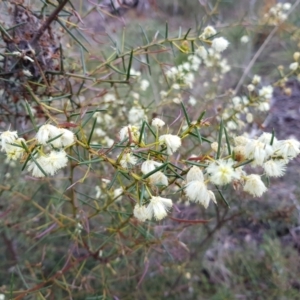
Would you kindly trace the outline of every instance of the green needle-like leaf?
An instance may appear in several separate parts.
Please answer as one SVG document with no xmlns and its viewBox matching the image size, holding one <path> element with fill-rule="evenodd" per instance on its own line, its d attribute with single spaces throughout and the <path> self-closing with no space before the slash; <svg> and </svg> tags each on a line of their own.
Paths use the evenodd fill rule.
<svg viewBox="0 0 300 300">
<path fill-rule="evenodd" d="M 165 40 L 168 40 L 168 22 L 166 22 L 165 29 Z"/>
<path fill-rule="evenodd" d="M 189 28 L 183 39 L 186 40 L 189 33 L 190 33 L 191 29 L 192 28 Z"/>
<path fill-rule="evenodd" d="M 225 126 L 224 129 L 224 130 L 226 141 L 228 152 L 229 155 L 231 155 L 231 147 L 228 134 Z"/>
<path fill-rule="evenodd" d="M 225 198 L 222 192 L 219 188 L 218 186 L 215 186 L 218 192 L 221 197 L 221 198 L 228 208 L 230 208 L 230 206 L 226 199 Z"/>
<path fill-rule="evenodd" d="M 185 107 L 182 101 L 181 100 L 181 105 L 185 118 L 188 125 L 189 127 L 191 123 L 191 122 Z"/>
<path fill-rule="evenodd" d="M 38 131 L 35 119 L 32 113 L 32 112 L 31 108 L 26 100 L 25 99 L 25 103 L 24 101 L 26 108 L 26 109 L 29 115 L 29 117 L 36 132 Z"/>
<path fill-rule="evenodd" d="M 130 56 L 128 66 L 126 80 L 129 80 L 130 76 L 131 67 L 132 63 L 133 55 L 133 49 L 130 54 Z"/>
<path fill-rule="evenodd" d="M 223 124 L 223 120 L 221 120 L 220 125 L 218 139 L 218 146 L 216 158 L 218 159 L 220 158 L 221 150 L 222 137 L 224 125 Z"/>
<path fill-rule="evenodd" d="M 87 143 L 89 146 L 93 135 L 93 133 L 97 122 L 97 118 L 95 118 L 91 129 L 90 133 Z"/>
</svg>

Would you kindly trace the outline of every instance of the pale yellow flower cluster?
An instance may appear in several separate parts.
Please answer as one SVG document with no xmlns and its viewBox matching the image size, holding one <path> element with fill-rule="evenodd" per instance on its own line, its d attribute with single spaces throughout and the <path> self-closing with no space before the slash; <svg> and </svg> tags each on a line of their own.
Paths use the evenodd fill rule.
<svg viewBox="0 0 300 300">
<path fill-rule="evenodd" d="M 268 25 L 272 25 L 275 26 L 283 22 L 287 19 L 287 13 L 291 8 L 291 4 L 288 2 L 284 3 L 277 3 L 275 6 L 271 7 L 269 11 L 264 16 L 265 21 Z"/>
<path fill-rule="evenodd" d="M 149 194 L 150 198 L 145 204 L 136 204 L 133 212 L 135 217 L 139 220 L 143 222 L 147 220 L 151 220 L 153 218 L 160 220 L 166 217 L 169 210 L 173 205 L 172 200 L 168 198 L 166 198 L 159 196 L 153 196 Z M 169 185 L 168 178 L 161 169 L 162 163 L 151 159 L 146 159 L 141 165 L 141 171 L 143 175 L 147 180 L 149 184 L 149 187 L 156 189 L 160 187 L 167 186 Z M 181 145 L 181 139 L 179 136 L 170 134 L 163 134 L 158 139 L 159 144 L 163 146 L 162 151 L 166 151 L 168 155 L 172 155 L 178 150 Z M 152 122 L 152 126 L 156 127 L 157 131 L 162 128 L 165 124 L 163 120 L 156 118 Z M 134 157 L 134 161 L 130 162 L 133 166 L 137 163 L 136 159 L 130 151 L 128 154 L 121 154 L 123 159 L 124 155 L 128 155 L 130 157 Z M 130 166 L 122 166 L 127 168 Z M 122 160 L 120 162 L 122 165 Z"/>
<path fill-rule="evenodd" d="M 253 122 L 254 118 L 253 116 L 255 112 L 268 112 L 270 109 L 270 102 L 273 95 L 273 87 L 270 85 L 264 86 L 260 86 L 261 77 L 255 74 L 251 83 L 247 87 L 249 94 L 248 96 L 234 96 L 231 100 L 226 106 L 222 113 L 221 117 L 226 123 L 227 128 L 232 131 L 239 130 L 245 127 L 247 123 L 249 124 Z"/>
<path fill-rule="evenodd" d="M 67 155 L 64 148 L 72 145 L 75 141 L 75 136 L 69 129 L 59 128 L 50 124 L 46 124 L 41 126 L 36 134 L 35 139 L 37 143 L 37 151 L 33 154 L 29 152 L 30 158 L 27 164 L 29 170 L 34 177 L 43 177 L 47 175 L 54 175 L 59 170 L 67 165 L 68 161 Z M 23 138 L 19 138 L 16 131 L 5 131 L 0 134 L 2 151 L 6 152 L 8 160 L 20 160 L 26 152 L 27 148 L 27 143 Z"/>
<path fill-rule="evenodd" d="M 12 160 L 16 160 L 20 159 L 23 155 L 25 151 L 24 145 L 26 145 L 26 141 L 22 138 L 18 137 L 17 131 L 8 131 L 10 130 L 0 133 L 1 145 L 1 151 L 5 152 L 9 161 Z"/>
<path fill-rule="evenodd" d="M 248 138 L 244 136 L 238 136 L 234 138 L 235 145 L 230 147 L 233 149 L 233 155 L 229 156 L 225 159 L 221 159 L 210 161 L 208 167 L 205 169 L 207 178 L 210 182 L 216 185 L 224 185 L 232 183 L 238 183 L 243 186 L 243 190 L 251 194 L 251 195 L 260 197 L 267 189 L 259 175 L 255 174 L 248 175 L 242 167 L 238 167 L 238 162 L 249 161 L 251 167 L 259 167 L 263 169 L 263 174 L 269 177 L 280 177 L 284 175 L 288 162 L 300 154 L 300 142 L 294 139 L 278 140 L 270 133 L 263 133 L 259 138 L 255 139 Z"/>
<path fill-rule="evenodd" d="M 43 150 L 38 151 L 37 153 L 32 156 L 28 164 L 28 170 L 32 171 L 32 175 L 36 177 L 43 177 L 46 175 L 50 175 L 52 176 L 57 173 L 57 171 L 67 166 L 68 161 L 67 154 L 64 149 L 65 147 L 69 147 L 75 142 L 75 138 L 74 134 L 70 130 L 63 128 L 59 128 L 53 125 L 49 124 L 45 124 L 40 127 L 36 135 L 36 139 L 39 144 L 43 146 Z"/>
<path fill-rule="evenodd" d="M 186 180 L 182 185 L 186 196 L 189 201 L 201 204 L 207 209 L 211 200 L 216 204 L 216 198 L 214 192 L 207 185 L 218 186 L 232 185 L 235 189 L 242 187 L 243 191 L 248 193 L 255 197 L 260 197 L 268 190 L 261 177 L 262 174 L 268 177 L 279 177 L 284 175 L 287 163 L 294 158 L 300 153 L 300 142 L 293 139 L 281 140 L 277 140 L 271 133 L 263 133 L 257 139 L 240 136 L 234 137 L 234 145 L 225 145 L 219 149 L 218 143 L 215 142 L 211 144 L 211 149 L 216 153 L 220 150 L 222 151 L 217 155 L 221 158 L 215 159 L 211 156 L 204 160 L 202 168 L 195 165 L 191 167 L 186 176 Z M 172 207 L 172 203 L 171 199 L 165 198 L 160 195 L 156 196 L 152 196 L 150 190 L 147 189 L 145 199 L 140 203 L 136 204 L 134 211 L 134 216 L 141 221 L 151 220 L 153 218 L 160 220 L 167 216 L 168 210 Z M 140 170 L 147 185 L 147 188 L 155 190 L 156 194 L 168 187 L 170 182 L 169 179 L 170 174 L 165 173 L 166 168 L 162 161 L 157 161 L 157 158 L 151 159 L 149 155 L 141 164 Z M 181 146 L 181 139 L 178 135 L 164 134 L 157 137 L 158 142 L 162 146 L 161 151 L 165 151 L 169 155 L 173 155 Z M 139 165 L 138 155 L 134 156 L 134 150 L 122 154 L 121 164 L 125 169 L 135 165 L 135 171 Z M 139 136 L 138 130 L 131 127 L 125 127 L 120 135 L 125 140 L 128 136 L 128 131 L 137 131 L 134 135 Z M 160 119 L 154 118 L 152 124 L 158 131 L 166 124 Z M 252 80 L 253 85 L 257 85 L 260 81 L 260 77 L 256 76 Z M 260 167 L 263 171 L 261 175 L 255 173 L 253 168 Z M 270 95 L 270 93 L 266 87 L 264 94 L 267 99 Z M 235 99 L 236 105 L 240 104 L 240 99 Z M 228 154 L 228 149 L 232 150 Z"/>
<path fill-rule="evenodd" d="M 205 208 L 207 208 L 211 199 L 212 201 L 216 203 L 216 199 L 214 194 L 212 191 L 208 190 L 207 185 L 204 180 L 204 176 L 202 170 L 198 167 L 193 165 L 187 174 L 187 183 L 185 187 L 185 191 L 187 196 L 190 201 L 202 204 Z"/>
</svg>

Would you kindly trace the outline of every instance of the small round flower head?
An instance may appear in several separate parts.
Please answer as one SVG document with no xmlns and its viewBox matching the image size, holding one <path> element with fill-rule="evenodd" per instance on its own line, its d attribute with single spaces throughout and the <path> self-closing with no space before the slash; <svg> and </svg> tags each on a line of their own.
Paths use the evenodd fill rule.
<svg viewBox="0 0 300 300">
<path fill-rule="evenodd" d="M 59 137 L 61 134 L 60 129 L 50 124 L 45 124 L 40 127 L 36 135 L 36 138 L 39 143 L 43 145 L 47 145 L 47 142 L 52 139 L 56 137 L 57 137 L 59 138 L 54 139 L 51 143 L 53 146 L 58 148 L 61 147 L 61 137 Z"/>
<path fill-rule="evenodd" d="M 140 134 L 140 130 L 139 127 L 131 125 L 129 125 L 122 128 L 119 133 L 120 137 L 121 142 L 122 141 L 126 138 L 129 138 L 129 130 L 133 141 L 136 142 L 138 142 Z"/>
<path fill-rule="evenodd" d="M 232 130 L 235 130 L 244 126 L 244 124 L 239 125 L 236 121 L 228 121 L 227 123 L 227 127 Z"/>
<path fill-rule="evenodd" d="M 269 100 L 262 102 L 259 103 L 259 104 L 257 108 L 258 108 L 258 110 L 263 112 L 265 111 L 269 111 L 270 109 L 270 103 L 267 101 Z"/>
<path fill-rule="evenodd" d="M 178 97 L 173 98 L 173 100 L 172 101 L 176 104 L 180 104 L 182 101 L 180 96 Z"/>
<path fill-rule="evenodd" d="M 215 152 L 219 151 L 218 150 L 218 143 L 217 142 L 213 142 L 210 146 L 211 146 L 211 149 Z"/>
<path fill-rule="evenodd" d="M 300 142 L 294 139 L 287 139 L 289 140 L 284 140 L 278 141 L 278 143 L 276 145 L 276 151 L 275 149 L 276 154 L 281 156 L 284 158 L 288 159 L 292 159 L 296 157 L 300 152 Z"/>
<path fill-rule="evenodd" d="M 184 62 L 181 66 L 180 64 L 180 69 L 182 66 L 182 70 L 186 70 L 185 71 L 189 72 L 191 68 L 191 64 L 188 62 Z M 180 85 L 179 87 L 176 89 L 180 89 Z M 173 88 L 175 89 L 174 86 Z"/>
<path fill-rule="evenodd" d="M 144 109 L 140 107 L 134 106 L 129 110 L 128 115 L 128 119 L 130 124 L 135 125 L 140 125 L 143 121 L 147 119 Z"/>
<path fill-rule="evenodd" d="M 255 86 L 253 84 L 249 84 L 247 87 L 248 91 L 251 92 L 255 90 Z"/>
<path fill-rule="evenodd" d="M 261 97 L 268 100 L 272 98 L 273 92 L 273 87 L 269 85 L 270 86 L 265 86 L 261 88 L 258 92 L 260 97 Z"/>
<path fill-rule="evenodd" d="M 140 87 L 142 91 L 146 91 L 148 88 L 150 84 L 148 80 L 144 79 L 142 81 L 141 79 Z"/>
<path fill-rule="evenodd" d="M 171 155 L 178 150 L 178 149 L 181 145 L 181 139 L 179 136 L 170 134 L 166 134 L 159 137 L 160 144 L 161 143 L 162 143 L 166 144 L 167 148 L 167 151 L 168 155 Z"/>
<path fill-rule="evenodd" d="M 265 132 L 258 138 L 258 142 L 259 141 L 265 144 L 270 145 L 271 145 L 271 140 L 272 142 L 273 147 L 278 141 L 271 133 Z M 273 142 L 272 140 L 273 138 Z"/>
<path fill-rule="evenodd" d="M 197 180 L 200 181 L 204 181 L 204 176 L 202 170 L 197 166 L 192 166 L 188 172 L 187 174 L 186 181 L 189 182 Z"/>
<path fill-rule="evenodd" d="M 144 175 L 149 173 L 150 172 L 154 171 L 157 167 L 161 166 L 162 164 L 153 160 L 147 160 L 143 162 L 141 166 L 141 170 Z"/>
<path fill-rule="evenodd" d="M 250 140 L 245 147 L 245 155 L 247 159 L 253 159 L 252 165 L 255 166 L 261 166 L 264 162 L 267 159 L 272 155 L 274 151 L 272 146 L 268 144 L 263 143 L 258 140 Z"/>
<path fill-rule="evenodd" d="M 152 197 L 150 200 L 150 202 L 147 207 L 148 214 L 152 217 L 153 215 L 156 220 L 160 220 L 166 217 L 167 215 L 168 210 L 173 206 L 172 200 L 167 198 L 159 197 L 160 196 L 156 197 Z"/>
<path fill-rule="evenodd" d="M 75 140 L 75 138 L 74 133 L 67 129 L 63 128 L 59 128 L 59 132 L 63 135 L 60 137 L 61 143 L 63 147 L 67 147 L 73 144 Z"/>
<path fill-rule="evenodd" d="M 40 157 L 36 157 L 35 160 L 36 161 L 32 160 L 28 163 L 28 171 L 31 172 L 32 170 L 32 175 L 35 177 L 45 177 L 45 175 L 41 170 L 41 169 L 45 171 L 46 170 L 44 170 L 47 163 L 47 160 L 45 156 L 38 156 Z"/>
<path fill-rule="evenodd" d="M 122 159 L 121 157 L 120 163 L 123 168 L 128 168 L 132 165 L 135 165 L 137 161 L 137 158 L 130 152 L 128 153 L 123 154 Z"/>
<path fill-rule="evenodd" d="M 208 38 L 215 35 L 217 32 L 212 26 L 208 26 L 204 28 L 203 33 L 199 36 L 202 38 Z"/>
<path fill-rule="evenodd" d="M 123 194 L 123 190 L 122 188 L 118 188 L 114 190 L 113 194 L 113 198 L 117 200 L 118 201 L 120 201 L 122 199 L 121 195 Z"/>
<path fill-rule="evenodd" d="M 291 3 L 286 2 L 286 3 L 283 4 L 282 9 L 286 11 L 288 11 L 291 7 Z"/>
<path fill-rule="evenodd" d="M 244 146 L 238 145 L 240 146 L 235 146 L 233 149 L 233 150 L 235 154 L 235 160 L 240 161 L 242 161 L 246 159 L 245 152 L 245 146 Z"/>
<path fill-rule="evenodd" d="M 197 104 L 197 100 L 192 96 L 190 96 L 188 102 L 191 106 L 195 106 Z"/>
<path fill-rule="evenodd" d="M 210 191 L 207 188 L 206 184 L 202 181 L 198 180 L 195 180 L 190 182 L 186 185 L 185 190 L 187 196 L 190 201 L 199 203 L 203 205 L 206 209 L 208 207 L 210 200 L 212 200 L 216 203 L 215 195 Z"/>
<path fill-rule="evenodd" d="M 195 80 L 195 75 L 192 73 L 188 73 L 186 74 L 185 75 L 184 80 L 184 84 L 190 88 L 194 87 L 193 86 L 193 84 Z M 181 100 L 180 102 L 182 102 L 182 100 L 181 96 L 179 93 L 177 97 Z"/>
<path fill-rule="evenodd" d="M 262 195 L 267 189 L 263 182 L 262 181 L 259 175 L 254 174 L 250 174 L 252 175 L 249 175 L 244 178 L 245 180 L 245 184 L 243 188 L 244 191 L 256 197 L 256 196 L 258 197 L 262 196 Z"/>
<path fill-rule="evenodd" d="M 65 151 L 61 150 L 62 151 L 51 151 L 45 158 L 45 163 L 44 168 L 43 168 L 46 173 L 50 175 L 54 175 L 58 170 L 66 166 L 68 162 L 68 160 L 67 155 Z"/>
<path fill-rule="evenodd" d="M 240 110 L 242 98 L 237 96 L 235 97 L 233 97 L 232 100 L 233 103 L 235 108 L 237 109 L 235 110 Z"/>
<path fill-rule="evenodd" d="M 239 179 L 240 174 L 234 170 L 233 166 L 235 162 L 231 159 L 227 160 L 223 160 L 221 159 L 214 162 L 210 163 L 206 170 L 209 176 L 210 181 L 215 184 L 218 185 L 225 185 L 229 183 L 233 180 L 235 179 Z"/>
<path fill-rule="evenodd" d="M 20 159 L 23 155 L 25 151 L 25 150 L 22 145 L 23 144 L 21 143 L 26 144 L 26 141 L 22 138 L 18 138 L 12 143 L 14 144 L 7 144 L 6 147 L 6 152 L 8 160 L 16 160 Z"/>
<path fill-rule="evenodd" d="M 251 113 L 247 113 L 246 116 L 246 120 L 248 123 L 252 123 L 253 121 L 253 115 Z"/>
<path fill-rule="evenodd" d="M 134 70 L 136 69 L 131 68 L 130 73 L 131 76 L 137 76 L 137 77 L 141 76 L 141 72 L 139 71 Z"/>
<path fill-rule="evenodd" d="M 225 38 L 221 37 L 213 39 L 212 44 L 213 45 L 211 45 L 213 49 L 217 52 L 222 52 L 228 47 L 229 43 Z"/>
<path fill-rule="evenodd" d="M 246 146 L 247 144 L 247 143 L 251 140 L 244 136 L 238 136 L 234 138 L 234 141 L 237 146 Z"/>
<path fill-rule="evenodd" d="M 261 77 L 258 75 L 254 75 L 252 80 L 252 84 L 255 85 L 256 85 L 261 82 Z"/>
<path fill-rule="evenodd" d="M 132 97 L 136 100 L 139 100 L 140 98 L 140 94 L 133 91 L 130 92 L 130 93 Z"/>
<path fill-rule="evenodd" d="M 28 69 L 24 69 L 22 70 L 23 74 L 24 75 L 28 77 L 32 77 L 33 75 Z"/>
<path fill-rule="evenodd" d="M 269 160 L 263 164 L 263 167 L 267 176 L 272 177 L 282 177 L 285 173 L 287 161 L 285 160 L 271 160 L 273 159 Z"/>
<path fill-rule="evenodd" d="M 151 185 L 168 186 L 168 179 L 166 175 L 163 172 L 159 171 L 153 174 L 149 177 L 149 181 Z"/>
<path fill-rule="evenodd" d="M 108 93 L 104 95 L 104 99 L 103 99 L 105 103 L 107 103 L 114 102 L 116 99 L 115 95 L 110 93 Z"/>
<path fill-rule="evenodd" d="M 108 128 L 106 129 L 109 129 L 113 127 L 114 127 L 114 121 L 113 117 L 106 113 L 107 114 L 98 115 L 97 120 L 97 122 L 102 124 Z"/>
<path fill-rule="evenodd" d="M 100 186 L 95 186 L 96 196 L 95 194 L 95 199 L 99 199 L 102 193 Z"/>
<path fill-rule="evenodd" d="M 300 51 L 299 53 L 298 51 L 293 54 L 293 59 L 296 61 L 298 61 L 300 57 Z"/>
<path fill-rule="evenodd" d="M 242 36 L 240 40 L 242 42 L 240 43 L 247 44 L 248 43 L 250 39 L 249 40 L 249 36 L 245 35 L 243 36 Z"/>
<path fill-rule="evenodd" d="M 114 142 L 115 141 L 107 136 L 105 136 L 103 142 L 103 144 L 106 144 L 109 148 L 113 146 Z"/>
<path fill-rule="evenodd" d="M 173 89 L 175 90 L 179 90 L 180 89 L 180 85 L 176 83 L 175 82 L 172 86 Z"/>
<path fill-rule="evenodd" d="M 96 128 L 98 129 L 94 129 L 96 130 L 94 131 L 97 136 L 100 137 L 105 137 L 107 134 L 105 131 L 100 128 Z"/>
<path fill-rule="evenodd" d="M 166 98 L 166 97 L 168 94 L 168 92 L 164 91 L 160 91 L 160 96 L 162 99 Z"/>
<path fill-rule="evenodd" d="M 191 69 L 194 71 L 198 71 L 199 67 L 201 63 L 201 59 L 198 56 L 194 55 L 190 55 L 188 58 L 189 62 L 190 60 L 191 65 Z"/>
<path fill-rule="evenodd" d="M 158 118 L 154 118 L 152 121 L 151 125 L 158 128 L 162 128 L 165 124 L 166 123 L 162 120 Z"/>
<path fill-rule="evenodd" d="M 219 63 L 219 67 L 220 67 L 221 74 L 225 74 L 231 70 L 231 66 L 229 65 L 227 60 L 226 59 L 222 59 Z M 223 76 L 222 77 L 223 79 Z"/>
<path fill-rule="evenodd" d="M 196 54 L 201 58 L 204 60 L 206 60 L 208 55 L 208 51 L 207 50 L 204 46 L 199 46 L 196 50 Z"/>
<path fill-rule="evenodd" d="M 294 62 L 289 65 L 289 69 L 293 71 L 297 70 L 299 66 L 299 63 L 298 62 Z"/>
<path fill-rule="evenodd" d="M 149 212 L 146 206 L 144 205 L 140 206 L 139 204 L 136 204 L 133 211 L 134 217 L 138 219 L 139 221 L 144 222 L 147 220 L 149 220 L 153 217 L 149 214 Z"/>
<path fill-rule="evenodd" d="M 18 137 L 17 131 L 8 131 L 10 130 L 3 132 L 0 134 L 1 142 L 1 146 L 2 146 L 1 150 L 4 151 L 5 151 L 8 145 L 14 143 L 15 140 L 19 138 Z"/>
</svg>

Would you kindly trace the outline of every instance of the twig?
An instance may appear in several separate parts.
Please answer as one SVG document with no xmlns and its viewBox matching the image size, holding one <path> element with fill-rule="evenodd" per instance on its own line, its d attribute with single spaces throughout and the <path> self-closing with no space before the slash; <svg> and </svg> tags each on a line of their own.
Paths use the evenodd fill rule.
<svg viewBox="0 0 300 300">
<path fill-rule="evenodd" d="M 63 0 L 57 7 L 44 23 L 40 28 L 38 31 L 35 35 L 30 42 L 30 44 L 33 44 L 37 42 L 43 34 L 45 31 L 56 18 L 59 13 L 63 8 L 69 0 Z"/>
</svg>

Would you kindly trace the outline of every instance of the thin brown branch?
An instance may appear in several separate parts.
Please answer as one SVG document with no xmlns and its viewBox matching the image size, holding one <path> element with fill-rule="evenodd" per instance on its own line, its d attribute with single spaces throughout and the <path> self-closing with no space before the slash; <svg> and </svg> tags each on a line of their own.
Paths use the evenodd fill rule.
<svg viewBox="0 0 300 300">
<path fill-rule="evenodd" d="M 36 34 L 35 35 L 30 42 L 30 44 L 33 44 L 37 42 L 43 34 L 45 31 L 56 18 L 59 13 L 63 8 L 69 0 L 62 0 L 61 2 L 48 18 L 40 28 Z"/>
</svg>

